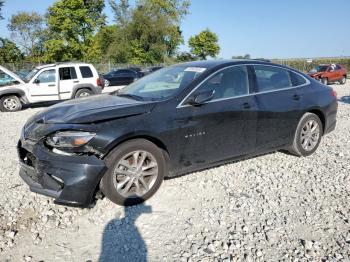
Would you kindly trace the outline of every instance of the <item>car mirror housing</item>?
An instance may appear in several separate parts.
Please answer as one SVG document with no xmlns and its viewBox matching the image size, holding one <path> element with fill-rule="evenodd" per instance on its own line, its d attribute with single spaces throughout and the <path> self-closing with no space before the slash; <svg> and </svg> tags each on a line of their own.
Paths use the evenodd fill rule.
<svg viewBox="0 0 350 262">
<path fill-rule="evenodd" d="M 35 79 L 34 82 L 35 84 L 39 84 L 40 82 L 40 80 L 39 79 Z"/>
<path fill-rule="evenodd" d="M 198 106 L 203 104 L 213 99 L 215 92 L 215 90 L 211 90 L 207 91 L 204 91 L 194 95 L 193 97 L 188 100 L 188 104 L 194 106 Z"/>
</svg>

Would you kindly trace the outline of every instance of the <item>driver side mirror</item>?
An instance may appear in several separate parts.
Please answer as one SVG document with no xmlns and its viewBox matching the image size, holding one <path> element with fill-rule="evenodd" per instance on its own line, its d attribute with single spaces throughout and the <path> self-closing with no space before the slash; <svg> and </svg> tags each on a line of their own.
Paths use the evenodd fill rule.
<svg viewBox="0 0 350 262">
<path fill-rule="evenodd" d="M 194 106 L 199 106 L 213 99 L 213 98 L 215 94 L 215 90 L 210 90 L 208 91 L 204 91 L 199 93 L 195 95 L 191 98 L 188 100 L 188 104 Z"/>
<path fill-rule="evenodd" d="M 40 80 L 39 79 L 35 79 L 34 82 L 35 84 L 39 84 L 40 82 Z"/>
</svg>

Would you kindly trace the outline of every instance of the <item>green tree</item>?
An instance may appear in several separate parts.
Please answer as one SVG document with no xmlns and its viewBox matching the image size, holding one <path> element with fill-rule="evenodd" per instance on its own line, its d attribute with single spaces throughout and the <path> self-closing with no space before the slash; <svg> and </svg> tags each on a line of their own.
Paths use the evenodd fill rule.
<svg viewBox="0 0 350 262">
<path fill-rule="evenodd" d="M 243 56 L 233 56 L 232 59 L 251 59 L 251 55 L 250 54 L 246 54 Z"/>
<path fill-rule="evenodd" d="M 118 1 L 109 1 L 114 12 L 114 16 L 116 23 L 114 30 L 112 43 L 107 52 L 109 56 L 115 58 L 117 62 L 124 62 L 141 64 L 144 63 L 155 63 L 164 62 L 166 58 L 174 55 L 180 43 L 183 43 L 182 33 L 180 30 L 181 19 L 188 13 L 189 1 L 185 0 L 137 0 L 135 6 L 131 7 L 127 0 L 122 0 Z"/>
<path fill-rule="evenodd" d="M 22 61 L 24 57 L 22 52 L 21 51 L 16 45 L 16 44 L 8 39 L 0 38 L 0 41 L 2 44 L 0 48 L 0 64 L 9 63 L 17 63 Z"/>
<path fill-rule="evenodd" d="M 187 52 L 180 52 L 182 53 L 177 54 L 176 59 L 177 62 L 185 62 L 192 61 L 196 59 L 196 57 L 194 57 L 191 53 Z"/>
<path fill-rule="evenodd" d="M 205 60 L 208 56 L 215 57 L 219 54 L 220 50 L 220 46 L 218 44 L 218 37 L 215 33 L 211 32 L 208 28 L 197 35 L 190 37 L 189 41 L 188 43 L 191 50 L 191 53 L 200 58 L 201 59 Z"/>
<path fill-rule="evenodd" d="M 58 0 L 48 10 L 47 18 L 48 30 L 50 37 L 44 44 L 46 52 L 45 57 L 46 61 L 59 61 L 80 60 L 84 60 L 92 54 L 90 48 L 93 44 L 95 34 L 105 23 L 105 16 L 102 12 L 104 7 L 104 0 Z"/>
<path fill-rule="evenodd" d="M 19 44 L 24 53 L 30 58 L 28 59 L 36 62 L 41 55 L 42 48 L 41 48 L 44 31 L 44 18 L 39 14 L 35 12 L 30 13 L 26 12 L 20 12 L 12 16 L 8 24 L 8 28 L 11 32 L 11 37 L 15 42 Z"/>
</svg>

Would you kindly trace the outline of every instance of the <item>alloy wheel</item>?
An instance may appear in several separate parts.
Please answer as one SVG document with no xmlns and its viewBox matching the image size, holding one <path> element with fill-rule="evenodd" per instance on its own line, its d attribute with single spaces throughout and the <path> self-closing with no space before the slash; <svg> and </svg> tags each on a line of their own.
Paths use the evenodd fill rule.
<svg viewBox="0 0 350 262">
<path fill-rule="evenodd" d="M 104 83 L 105 87 L 108 87 L 110 85 L 110 81 L 106 79 L 105 78 Z"/>
<path fill-rule="evenodd" d="M 149 152 L 140 150 L 129 153 L 123 156 L 119 161 L 115 168 L 114 173 L 114 186 L 118 193 L 124 197 L 129 198 L 141 197 L 151 190 L 156 181 L 158 174 L 158 165 L 156 160 L 154 156 Z"/>
<path fill-rule="evenodd" d="M 83 92 L 78 96 L 81 97 L 87 97 L 91 95 L 89 92 Z"/>
<path fill-rule="evenodd" d="M 302 147 L 305 151 L 312 151 L 317 145 L 319 141 L 320 137 L 320 127 L 316 120 L 310 120 L 305 124 L 301 131 L 300 140 Z"/>
</svg>

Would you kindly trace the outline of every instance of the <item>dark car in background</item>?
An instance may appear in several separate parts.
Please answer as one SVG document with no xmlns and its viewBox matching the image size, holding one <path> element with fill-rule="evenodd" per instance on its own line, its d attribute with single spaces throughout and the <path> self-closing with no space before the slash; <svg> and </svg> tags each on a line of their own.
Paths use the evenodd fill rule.
<svg viewBox="0 0 350 262">
<path fill-rule="evenodd" d="M 163 68 L 162 66 L 151 66 L 153 67 L 149 67 L 141 71 L 145 74 L 145 75 L 155 72 Z"/>
<path fill-rule="evenodd" d="M 18 147 L 21 168 L 20 175 L 29 186 L 32 191 L 55 198 L 56 203 L 78 206 L 87 206 L 93 201 L 95 193 L 99 190 L 113 202 L 122 205 L 131 205 L 140 203 L 148 199 L 157 191 L 165 177 L 172 177 L 226 163 L 230 161 L 284 149 L 298 156 L 308 156 L 314 153 L 320 144 L 322 136 L 332 131 L 336 127 L 337 97 L 333 89 L 296 70 L 267 62 L 248 60 L 198 61 L 171 66 L 150 74 L 115 93 L 65 102 L 53 106 L 35 115 L 27 121 L 22 131 Z"/>
<path fill-rule="evenodd" d="M 337 64 L 321 64 L 313 69 L 308 73 L 309 75 L 310 76 L 326 85 L 328 84 L 337 82 L 341 84 L 345 84 L 347 79 L 347 71 L 345 67 L 341 65 Z"/>
<path fill-rule="evenodd" d="M 145 75 L 142 72 L 135 69 L 131 69 L 129 68 L 127 69 L 117 69 L 110 72 L 104 75 L 103 74 L 105 87 L 112 86 L 124 86 L 134 82 Z"/>
</svg>

